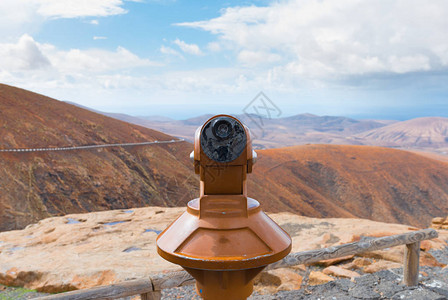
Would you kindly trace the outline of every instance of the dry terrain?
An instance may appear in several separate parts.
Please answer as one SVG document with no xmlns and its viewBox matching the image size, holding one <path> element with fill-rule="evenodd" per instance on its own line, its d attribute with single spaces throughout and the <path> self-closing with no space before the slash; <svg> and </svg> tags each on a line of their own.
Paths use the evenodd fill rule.
<svg viewBox="0 0 448 300">
<path fill-rule="evenodd" d="M 358 134 L 357 137 L 365 141 L 364 143 L 384 146 L 406 148 L 433 148 L 435 149 L 448 147 L 448 118 L 436 117 L 423 117 L 396 123 L 380 128 L 375 129 Z"/>
<path fill-rule="evenodd" d="M 359 138 L 352 137 L 353 135 L 373 129 L 382 127 L 395 121 L 357 120 L 345 117 L 325 116 L 320 116 L 309 114 L 301 114 L 290 117 L 280 118 L 268 118 L 247 114 L 235 115 L 238 118 L 251 128 L 254 139 L 254 144 L 256 149 L 276 148 L 310 143 L 329 144 L 363 144 Z M 204 115 L 184 120 L 175 120 L 156 116 L 144 117 L 135 117 L 123 114 L 103 113 L 109 116 L 122 120 L 150 128 L 156 129 L 174 136 L 180 137 L 192 142 L 195 130 L 213 115 Z"/>
<path fill-rule="evenodd" d="M 25 229 L 0 233 L 0 284 L 11 286 L 20 286 L 45 292 L 57 292 L 109 284 L 135 278 L 139 279 L 166 270 L 177 270 L 181 268 L 164 260 L 157 254 L 155 242 L 158 233 L 171 223 L 185 208 L 150 207 L 71 215 L 49 218 L 28 226 Z M 358 219 L 330 218 L 326 219 L 310 218 L 287 213 L 269 215 L 292 236 L 293 252 L 317 249 L 357 241 L 363 238 L 384 236 L 408 232 L 417 229 L 404 225 L 384 223 Z M 358 277 L 360 273 L 373 273 L 384 269 L 400 267 L 403 255 L 403 246 L 389 249 L 365 253 L 358 257 L 351 256 L 320 263 L 325 267 L 342 262 L 346 264 L 310 274 L 310 284 L 318 284 L 333 280 L 338 277 Z M 299 289 L 303 274 L 304 266 L 296 268 L 272 270 L 257 280 L 257 290 L 261 292 L 273 292 L 284 289 Z M 445 267 L 431 253 L 435 254 L 446 246 L 447 231 L 441 230 L 439 239 L 422 242 L 421 266 Z"/>
<path fill-rule="evenodd" d="M 365 146 L 321 145 L 306 145 L 277 149 L 272 149 L 259 151 L 259 160 L 254 169 L 254 176 L 249 177 L 249 195 L 261 200 L 267 210 L 277 212 L 288 211 L 314 217 L 355 217 L 387 222 L 394 222 L 424 227 L 428 225 L 432 217 L 448 215 L 448 164 L 406 151 L 379 147 Z"/>
<path fill-rule="evenodd" d="M 164 206 L 185 205 L 178 202 L 181 196 L 195 194 L 197 184 L 188 157 L 192 145 L 185 142 L 171 144 L 129 147 L 120 147 L 74 151 L 35 152 L 27 153 L 0 153 L 0 231 L 18 229 L 48 216 L 140 206 L 160 205 Z M 56 147 L 152 141 L 157 140 L 170 140 L 174 138 L 157 131 L 113 119 L 75 106 L 24 90 L 5 85 L 0 85 L 0 149 Z"/>
<path fill-rule="evenodd" d="M 367 146 L 304 145 L 287 148 L 260 150 L 258 162 L 249 178 L 249 196 L 260 200 L 267 211 L 276 212 L 286 211 L 313 217 L 354 217 L 426 227 L 432 217 L 448 215 L 448 164 L 412 153 L 393 149 Z M 188 156 L 193 147 L 191 143 L 182 142 L 173 144 L 127 147 L 120 147 L 75 151 L 34 152 L 28 153 L 0 153 L 0 230 L 20 229 L 43 218 L 65 214 L 144 206 L 184 206 L 189 200 L 198 196 L 198 178 L 194 173 Z M 27 148 L 56 147 L 161 140 L 172 140 L 170 135 L 114 119 L 62 102 L 40 95 L 5 85 L 0 85 L 0 148 Z M 361 126 L 359 122 L 338 118 L 324 118 L 319 120 L 320 128 L 353 128 Z M 315 117 L 310 115 L 298 118 L 312 124 Z M 195 126 L 202 122 L 205 116 L 188 121 Z"/>
<path fill-rule="evenodd" d="M 265 118 L 254 115 L 243 115 L 236 116 L 249 126 L 254 136 L 254 144 L 256 149 L 266 149 L 308 144 L 332 144 L 380 146 L 436 153 L 448 158 L 448 118 L 436 117 L 430 117 L 418 118 L 400 122 L 389 120 L 357 120 L 345 117 L 331 116 L 320 116 L 309 114 L 301 114 L 289 117 L 275 118 Z M 175 120 L 163 117 L 137 117 L 121 114 L 111 114 L 103 113 L 118 119 L 161 131 L 191 141 L 198 126 L 202 125 L 211 115 L 204 115 L 184 120 Z"/>
</svg>

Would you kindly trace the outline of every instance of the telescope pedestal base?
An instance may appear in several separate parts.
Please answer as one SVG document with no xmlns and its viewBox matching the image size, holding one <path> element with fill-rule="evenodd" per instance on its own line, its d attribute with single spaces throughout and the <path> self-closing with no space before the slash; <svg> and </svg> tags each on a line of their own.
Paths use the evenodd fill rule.
<svg viewBox="0 0 448 300">
<path fill-rule="evenodd" d="M 258 268 L 239 270 L 225 271 L 203 270 L 188 268 L 183 268 L 197 280 L 196 286 L 196 290 L 199 296 L 206 300 L 245 300 L 253 293 L 253 278 L 261 272 L 264 267 L 258 267 Z"/>
</svg>

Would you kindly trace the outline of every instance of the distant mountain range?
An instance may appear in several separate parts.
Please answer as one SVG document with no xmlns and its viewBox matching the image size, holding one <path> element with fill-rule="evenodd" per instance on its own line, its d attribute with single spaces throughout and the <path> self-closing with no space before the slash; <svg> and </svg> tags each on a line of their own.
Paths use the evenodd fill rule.
<svg viewBox="0 0 448 300">
<path fill-rule="evenodd" d="M 425 117 L 404 121 L 382 120 L 356 120 L 351 118 L 336 116 L 320 116 L 309 114 L 301 114 L 289 117 L 268 119 L 254 115 L 244 115 L 235 115 L 251 128 L 255 138 L 253 142 L 257 149 L 265 149 L 307 144 L 333 144 L 356 145 L 368 145 L 420 150 L 446 154 L 448 150 L 448 118 L 436 117 Z M 175 120 L 165 117 L 156 116 L 136 117 L 123 114 L 103 113 L 111 117 L 161 131 L 174 136 L 180 137 L 192 142 L 195 130 L 213 115 L 204 115 L 184 120 Z"/>
<path fill-rule="evenodd" d="M 371 144 L 390 147 L 413 148 L 430 148 L 435 149 L 448 147 L 448 118 L 436 117 L 425 117 L 399 122 L 386 126 L 365 132 L 356 135 L 356 137 Z"/>
<path fill-rule="evenodd" d="M 259 150 L 259 159 L 248 179 L 248 195 L 259 200 L 265 210 L 274 212 L 287 211 L 314 217 L 350 217 L 367 218 L 379 221 L 396 222 L 425 227 L 433 216 L 448 216 L 448 163 L 434 159 L 406 151 L 371 146 L 303 145 L 286 148 Z M 188 201 L 198 196 L 199 180 L 188 157 L 193 145 L 187 141 L 173 144 L 127 147 L 118 147 L 76 151 L 13 153 L 0 152 L 0 231 L 18 229 L 49 216 L 113 209 L 147 206 L 185 206 Z M 171 135 L 115 119 L 78 107 L 18 88 L 0 84 L 0 149 L 78 146 L 82 145 L 171 140 Z M 268 146 L 280 146 L 280 137 L 289 142 L 304 141 L 312 137 L 322 142 L 326 139 L 334 143 L 340 140 L 368 141 L 373 133 L 404 122 L 386 124 L 380 120 L 361 121 L 340 117 L 322 117 L 306 114 L 282 119 L 263 120 L 263 131 L 256 126 L 254 116 L 240 116 L 258 136 L 257 141 L 271 141 Z M 184 127 L 184 136 L 192 139 L 191 133 L 210 116 L 201 116 L 183 121 L 169 121 L 160 117 L 155 121 L 145 120 L 173 129 Z M 430 145 L 445 145 L 436 135 L 443 131 L 444 118 L 437 122 L 422 122 L 426 126 L 439 126 L 430 132 L 433 136 Z M 413 144 L 422 140 L 408 140 Z M 122 119 L 129 116 L 113 115 Z M 283 132 L 274 134 L 279 127 Z"/>
</svg>

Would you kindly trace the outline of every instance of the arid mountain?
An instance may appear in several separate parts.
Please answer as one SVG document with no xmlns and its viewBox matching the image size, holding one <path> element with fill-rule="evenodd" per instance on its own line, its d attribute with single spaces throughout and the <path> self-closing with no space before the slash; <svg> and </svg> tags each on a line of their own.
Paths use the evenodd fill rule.
<svg viewBox="0 0 448 300">
<path fill-rule="evenodd" d="M 419 118 L 400 122 L 388 120 L 357 120 L 349 118 L 333 116 L 320 116 L 309 114 L 301 114 L 290 117 L 269 119 L 253 115 L 238 115 L 237 117 L 250 127 L 254 137 L 253 142 L 256 149 L 268 149 L 299 145 L 310 144 L 369 145 L 424 151 L 441 154 L 448 154 L 448 118 L 436 117 Z M 191 141 L 196 128 L 212 115 L 205 115 L 185 120 L 167 120 L 150 117 L 146 119 L 122 115 L 115 115 L 119 119 L 162 131 Z"/>
<path fill-rule="evenodd" d="M 295 116 L 283 118 L 269 119 L 261 119 L 254 116 L 250 116 L 244 115 L 242 119 L 251 127 L 255 137 L 254 143 L 258 149 L 275 148 L 305 144 L 343 144 L 354 145 L 363 143 L 350 137 L 354 134 L 377 128 L 384 126 L 384 124 L 370 120 L 357 120 L 345 117 L 329 116 L 318 116 L 310 114 L 301 114 Z"/>
<path fill-rule="evenodd" d="M 308 144 L 332 144 L 355 145 L 367 145 L 420 150 L 443 154 L 448 151 L 448 118 L 436 117 L 419 118 L 400 122 L 389 120 L 357 120 L 345 117 L 331 116 L 319 116 L 305 113 L 289 117 L 279 118 L 265 118 L 254 115 L 235 115 L 250 127 L 254 137 L 253 142 L 256 149 L 266 149 Z M 213 115 L 208 114 L 184 120 L 176 120 L 160 116 L 137 117 L 121 114 L 98 112 L 117 119 L 161 131 L 174 136 L 183 138 L 192 143 L 195 130 Z"/>
<path fill-rule="evenodd" d="M 429 224 L 431 217 L 448 215 L 448 164 L 409 152 L 385 148 L 365 146 L 305 145 L 287 148 L 259 150 L 259 161 L 249 179 L 249 196 L 259 199 L 266 210 L 276 212 L 287 211 L 314 217 L 358 217 L 380 221 L 404 223 L 424 227 Z M 122 208 L 148 206 L 183 206 L 198 195 L 198 179 L 188 158 L 193 145 L 186 142 L 177 143 L 145 146 L 103 148 L 87 150 L 40 152 L 0 153 L 0 230 L 19 229 L 30 223 L 49 216 Z M 56 147 L 165 140 L 172 140 L 171 136 L 149 129 L 123 122 L 50 98 L 6 85 L 0 85 L 0 149 Z M 316 125 L 313 121 L 313 115 L 292 118 L 289 122 L 301 122 L 311 128 L 331 131 L 331 127 L 354 132 L 361 123 L 341 118 L 320 118 Z M 209 117 L 204 116 L 188 121 L 194 129 Z"/>
<path fill-rule="evenodd" d="M 436 117 L 430 117 L 418 118 L 400 122 L 391 120 L 357 120 L 345 117 L 331 116 L 320 116 L 306 113 L 289 117 L 277 118 L 267 118 L 254 115 L 241 114 L 236 116 L 251 128 L 254 137 L 253 142 L 256 149 L 266 149 L 308 144 L 332 144 L 355 145 L 367 145 L 426 151 L 441 154 L 448 154 L 448 118 Z M 158 130 L 174 136 L 183 138 L 192 143 L 195 129 L 213 115 L 204 115 L 184 120 L 174 120 L 169 118 L 156 116 L 138 117 L 121 114 L 98 112 L 117 119 Z"/>
<path fill-rule="evenodd" d="M 320 144 L 363 144 L 362 140 L 351 137 L 356 134 L 385 126 L 394 121 L 358 120 L 344 117 L 330 116 L 320 116 L 309 114 L 301 114 L 290 117 L 280 118 L 267 118 L 254 115 L 241 114 L 236 116 L 251 128 L 254 138 L 253 142 L 257 149 L 276 148 L 301 144 L 313 143 Z M 137 117 L 121 114 L 102 113 L 118 119 L 161 131 L 186 140 L 192 142 L 195 130 L 213 115 L 208 114 L 184 120 L 175 120 L 156 117 Z"/>
<path fill-rule="evenodd" d="M 422 148 L 444 148 L 448 147 L 448 118 L 436 117 L 424 117 L 400 122 L 359 134 L 355 137 L 362 139 L 364 144 L 373 144 L 381 146 L 395 147 Z"/>
<path fill-rule="evenodd" d="M 415 150 L 409 149 L 411 150 L 407 150 L 418 154 L 432 159 L 441 161 L 446 162 L 448 162 L 448 155 L 444 154 L 439 154 L 422 150 Z"/>
<path fill-rule="evenodd" d="M 8 230 L 21 228 L 30 223 L 49 216 L 122 208 L 156 205 L 167 206 L 183 205 L 197 194 L 197 182 L 190 164 L 189 155 L 193 145 L 184 142 L 170 144 L 124 147 L 101 148 L 88 150 L 39 152 L 0 153 L 0 230 Z M 113 119 L 75 106 L 24 90 L 5 85 L 0 85 L 0 149 L 15 148 L 33 148 L 79 146 L 83 145 L 142 142 L 158 140 L 170 140 L 174 138 L 157 131 Z"/>
<path fill-rule="evenodd" d="M 193 142 L 196 129 L 200 126 L 206 121 L 213 116 L 208 114 L 184 120 L 175 120 L 170 118 L 157 116 L 143 116 L 137 117 L 124 114 L 111 113 L 99 112 L 101 113 L 114 118 L 149 128 L 152 128 L 165 133 L 173 135 L 173 136 L 185 139 L 186 141 Z"/>
<path fill-rule="evenodd" d="M 286 211 L 294 212 L 313 217 L 354 217 L 386 222 L 393 222 L 423 227 L 429 226 L 432 217 L 448 215 L 448 163 L 434 160 L 411 152 L 386 148 L 365 146 L 311 145 L 264 150 L 258 152 L 260 158 L 254 169 L 254 175 L 250 176 L 248 190 L 250 196 L 260 200 L 266 210 L 275 212 Z"/>
</svg>

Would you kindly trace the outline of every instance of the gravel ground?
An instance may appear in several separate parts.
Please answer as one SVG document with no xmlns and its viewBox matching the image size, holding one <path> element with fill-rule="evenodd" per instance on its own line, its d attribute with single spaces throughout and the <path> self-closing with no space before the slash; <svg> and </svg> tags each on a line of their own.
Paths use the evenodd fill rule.
<svg viewBox="0 0 448 300">
<path fill-rule="evenodd" d="M 326 299 L 336 299 L 340 300 L 359 299 L 389 299 L 396 300 L 400 299 L 419 300 L 436 300 L 448 299 L 448 270 L 443 270 L 440 268 L 427 268 L 423 267 L 422 270 L 426 272 L 428 276 L 422 277 L 419 286 L 415 287 L 407 287 L 400 284 L 402 278 L 401 269 L 388 270 L 366 275 L 356 278 L 354 282 L 347 279 L 341 279 L 321 285 L 310 287 L 297 291 L 288 291 L 280 292 L 274 295 L 266 295 L 254 296 L 250 298 L 255 300 L 288 299 L 307 299 L 311 300 Z"/>
<path fill-rule="evenodd" d="M 373 300 L 382 299 L 389 299 L 396 300 L 400 299 L 413 300 L 439 300 L 448 299 L 448 268 L 443 269 L 439 267 L 421 267 L 421 270 L 428 275 L 421 277 L 419 286 L 415 287 L 407 287 L 401 284 L 402 278 L 402 269 L 396 269 L 381 271 L 374 274 L 369 274 L 358 277 L 354 282 L 347 279 L 340 279 L 321 285 L 306 287 L 300 290 L 290 291 L 284 291 L 271 295 L 259 295 L 255 293 L 247 299 L 254 300 L 284 300 L 288 299 L 293 300 L 307 299 L 312 300 L 330 300 L 369 299 Z M 186 286 L 186 287 L 167 289 L 162 292 L 162 299 L 166 300 L 171 299 L 183 299 L 200 300 L 201 298 L 197 295 L 193 286 Z M 0 300 L 9 299 L 16 299 L 18 300 L 35 298 L 46 294 L 24 291 L 23 289 L 9 288 L 2 290 L 2 286 L 0 286 Z M 129 297 L 126 300 L 133 298 Z"/>
<path fill-rule="evenodd" d="M 389 299 L 396 300 L 400 299 L 413 300 L 439 300 L 448 299 L 448 269 L 442 269 L 438 267 L 421 267 L 421 270 L 425 272 L 428 276 L 421 277 L 419 286 L 415 287 L 407 287 L 401 284 L 402 278 L 402 269 L 398 269 L 388 270 L 366 275 L 356 278 L 354 282 L 347 279 L 339 279 L 322 285 L 310 286 L 300 290 L 290 291 L 284 291 L 271 295 L 259 295 L 255 294 L 247 299 L 254 300 L 298 300 L 302 299 L 317 300 L 335 299 L 339 300 L 360 299 L 369 299 L 373 300 L 382 299 Z M 162 294 L 162 299 L 189 299 L 200 300 L 195 291 L 193 285 L 188 287 L 176 288 L 164 290 Z"/>
<path fill-rule="evenodd" d="M 28 290 L 21 288 L 8 287 L 1 285 L 0 286 L 0 300 L 7 300 L 12 299 L 16 300 L 29 299 L 35 298 L 41 296 L 48 295 L 46 294 L 34 292 L 31 292 Z"/>
</svg>

